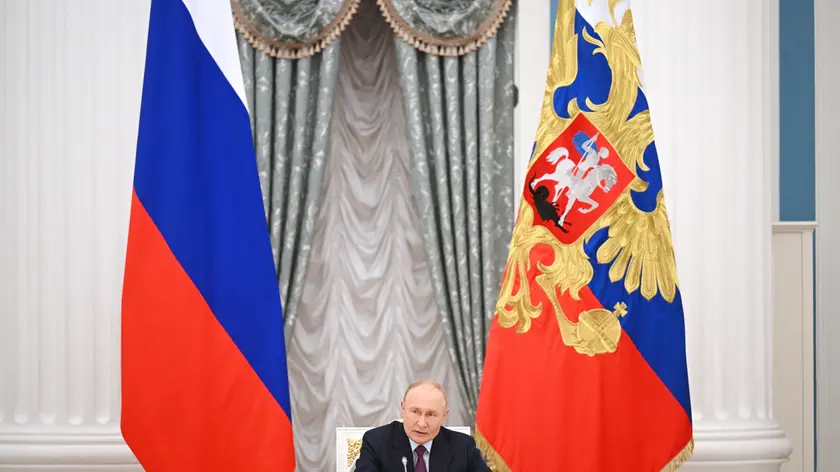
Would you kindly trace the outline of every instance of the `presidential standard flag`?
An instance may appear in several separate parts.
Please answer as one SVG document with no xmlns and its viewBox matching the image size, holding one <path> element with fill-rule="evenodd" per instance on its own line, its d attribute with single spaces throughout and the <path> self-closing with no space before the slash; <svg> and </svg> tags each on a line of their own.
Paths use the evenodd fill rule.
<svg viewBox="0 0 840 472">
<path fill-rule="evenodd" d="M 293 471 L 295 466 L 281 304 L 263 204 L 229 0 L 152 0 L 151 8 L 122 303 L 122 435 L 144 469 L 151 472 Z"/>
<path fill-rule="evenodd" d="M 559 1 L 552 55 L 534 151 L 528 167 L 520 206 L 493 323 L 490 330 L 477 411 L 476 430 L 478 445 L 497 470 L 520 472 L 551 470 L 598 472 L 654 472 L 674 470 L 692 454 L 693 440 L 683 311 L 660 171 L 628 0 L 563 0 Z"/>
</svg>

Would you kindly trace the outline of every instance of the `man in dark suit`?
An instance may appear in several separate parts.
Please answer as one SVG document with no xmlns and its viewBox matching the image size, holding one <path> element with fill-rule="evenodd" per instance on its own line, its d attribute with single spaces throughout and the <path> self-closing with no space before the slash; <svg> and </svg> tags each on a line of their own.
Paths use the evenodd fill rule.
<svg viewBox="0 0 840 472">
<path fill-rule="evenodd" d="M 489 472 L 490 470 L 482 458 L 473 438 L 465 434 L 441 427 L 448 414 L 446 391 L 434 381 L 425 380 L 412 384 L 406 391 L 400 404 L 403 421 L 398 421 L 370 430 L 364 434 L 360 454 L 355 464 L 355 472 Z"/>
</svg>

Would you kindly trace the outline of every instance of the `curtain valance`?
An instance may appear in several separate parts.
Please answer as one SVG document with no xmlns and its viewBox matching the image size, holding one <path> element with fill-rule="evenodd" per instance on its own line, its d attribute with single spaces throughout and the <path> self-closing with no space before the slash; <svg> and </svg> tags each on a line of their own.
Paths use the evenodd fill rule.
<svg viewBox="0 0 840 472">
<path fill-rule="evenodd" d="M 339 36 L 357 11 L 360 0 L 231 0 L 237 30 L 256 48 L 274 57 L 289 59 L 309 57 L 320 51 Z M 377 0 L 381 12 L 396 34 L 414 47 L 428 53 L 443 56 L 459 56 L 475 51 L 496 34 L 512 5 L 512 0 Z"/>
<path fill-rule="evenodd" d="M 393 30 L 408 43 L 424 52 L 442 56 L 460 56 L 476 50 L 496 34 L 512 4 L 512 0 L 377 0 L 383 14 L 391 25 Z"/>
<path fill-rule="evenodd" d="M 297 59 L 309 57 L 321 51 L 339 36 L 358 9 L 359 0 L 231 0 L 235 27 L 252 46 L 273 57 L 285 59 Z"/>
</svg>

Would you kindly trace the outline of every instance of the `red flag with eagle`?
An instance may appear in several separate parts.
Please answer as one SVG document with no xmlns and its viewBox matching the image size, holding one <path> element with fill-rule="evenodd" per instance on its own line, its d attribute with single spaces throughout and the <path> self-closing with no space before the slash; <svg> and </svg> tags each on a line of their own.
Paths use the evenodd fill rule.
<svg viewBox="0 0 840 472">
<path fill-rule="evenodd" d="M 630 8 L 627 0 L 559 0 L 552 55 L 534 151 L 529 164 L 502 285 L 488 342 L 476 417 L 476 440 L 494 470 L 521 472 L 552 470 L 599 472 L 654 472 L 675 470 L 693 453 L 693 436 L 685 344 L 684 317 L 656 147 L 646 98 Z"/>
</svg>

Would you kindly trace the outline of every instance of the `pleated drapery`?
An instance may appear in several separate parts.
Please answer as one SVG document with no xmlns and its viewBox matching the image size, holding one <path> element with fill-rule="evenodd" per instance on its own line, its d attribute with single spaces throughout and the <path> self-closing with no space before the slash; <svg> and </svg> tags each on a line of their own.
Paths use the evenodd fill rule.
<svg viewBox="0 0 840 472">
<path fill-rule="evenodd" d="M 401 87 L 407 120 L 415 196 L 420 210 L 420 222 L 438 305 L 452 360 L 459 374 L 464 404 L 468 409 L 463 415 L 470 420 L 474 417 L 488 331 L 493 318 L 513 222 L 513 46 L 513 22 L 510 15 L 498 36 L 492 38 L 476 52 L 454 57 L 443 57 L 419 51 L 400 38 L 396 39 Z"/>
</svg>

